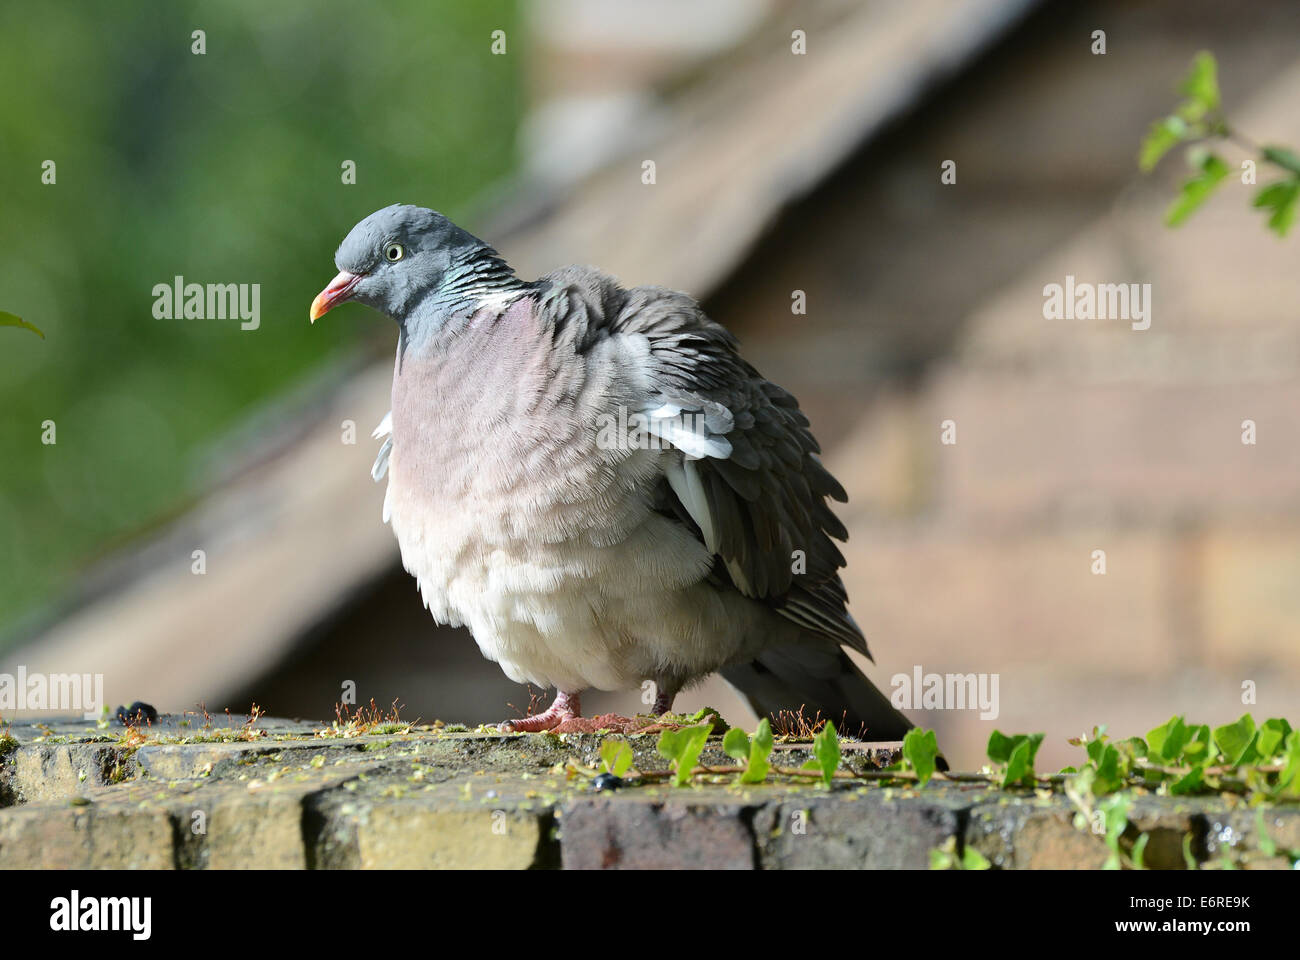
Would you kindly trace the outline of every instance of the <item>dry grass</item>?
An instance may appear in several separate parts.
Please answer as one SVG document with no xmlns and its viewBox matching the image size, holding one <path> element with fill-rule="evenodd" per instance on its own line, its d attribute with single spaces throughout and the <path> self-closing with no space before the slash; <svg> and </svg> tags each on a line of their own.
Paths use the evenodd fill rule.
<svg viewBox="0 0 1300 960">
<path fill-rule="evenodd" d="M 781 710 L 770 717 L 774 737 L 799 741 L 812 740 L 826 725 L 831 718 L 822 716 L 820 710 L 811 716 L 805 715 L 805 708 L 802 704 L 797 710 Z M 837 735 L 862 738 L 866 729 L 860 725 L 856 734 L 848 729 L 846 710 L 835 724 Z"/>
<path fill-rule="evenodd" d="M 544 691 L 535 691 L 530 684 L 526 686 L 530 697 L 528 706 L 526 712 L 521 712 L 519 707 L 513 704 L 508 702 L 507 707 L 520 717 L 527 717 L 532 716 L 544 709 Z"/>
<path fill-rule="evenodd" d="M 377 706 L 373 698 L 366 704 L 352 712 L 346 704 L 337 703 L 335 707 L 336 720 L 315 733 L 317 737 L 351 738 L 370 734 L 407 733 L 419 722 L 403 720 L 400 716 L 401 705 L 398 699 L 394 700 L 386 712 Z"/>
</svg>

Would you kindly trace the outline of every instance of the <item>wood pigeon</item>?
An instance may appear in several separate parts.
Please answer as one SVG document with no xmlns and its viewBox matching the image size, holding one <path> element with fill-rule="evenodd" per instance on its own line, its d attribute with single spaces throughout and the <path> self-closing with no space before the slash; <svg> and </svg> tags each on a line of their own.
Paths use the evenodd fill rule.
<svg viewBox="0 0 1300 960">
<path fill-rule="evenodd" d="M 864 637 L 846 609 L 846 593 L 837 571 L 845 562 L 834 541 L 848 534 L 827 503 L 847 496 L 819 459 L 819 448 L 794 397 L 740 358 L 735 339 L 686 294 L 659 287 L 621 288 L 615 279 L 588 267 L 566 267 L 533 282 L 521 280 L 492 248 L 431 209 L 393 204 L 361 220 L 344 239 L 335 256 L 338 274 L 311 304 L 312 320 L 347 300 L 363 303 L 391 317 L 400 326 L 390 412 L 375 434 L 384 441 L 372 474 L 389 478 L 383 511 L 430 612 L 441 623 L 467 626 L 482 652 L 513 680 L 558 690 L 546 711 L 501 725 L 513 731 L 580 729 L 580 695 L 585 689 L 654 689 L 654 713 L 668 712 L 679 690 L 718 670 L 762 716 L 786 709 L 820 713 L 873 740 L 899 740 L 911 725 L 845 655 L 844 646 L 870 656 Z"/>
</svg>

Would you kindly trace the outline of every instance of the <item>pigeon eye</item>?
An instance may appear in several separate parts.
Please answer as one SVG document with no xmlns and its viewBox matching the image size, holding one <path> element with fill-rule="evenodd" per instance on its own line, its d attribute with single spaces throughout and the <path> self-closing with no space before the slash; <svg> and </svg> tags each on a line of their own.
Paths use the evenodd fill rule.
<svg viewBox="0 0 1300 960">
<path fill-rule="evenodd" d="M 404 255 L 404 249 L 400 243 L 391 242 L 385 246 L 384 255 L 389 262 L 395 262 L 401 260 Z"/>
</svg>

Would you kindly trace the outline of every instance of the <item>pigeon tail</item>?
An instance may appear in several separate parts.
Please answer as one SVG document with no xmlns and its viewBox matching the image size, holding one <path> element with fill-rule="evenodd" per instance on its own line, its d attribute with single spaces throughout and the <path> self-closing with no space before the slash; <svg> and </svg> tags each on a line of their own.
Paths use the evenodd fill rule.
<svg viewBox="0 0 1300 960">
<path fill-rule="evenodd" d="M 721 671 L 724 678 L 736 688 L 760 717 L 802 710 L 804 717 L 811 721 L 818 715 L 835 723 L 839 732 L 871 741 L 899 741 L 914 726 L 858 668 L 843 650 L 801 645 L 786 645 L 766 650 L 752 661 L 724 667 Z"/>
</svg>

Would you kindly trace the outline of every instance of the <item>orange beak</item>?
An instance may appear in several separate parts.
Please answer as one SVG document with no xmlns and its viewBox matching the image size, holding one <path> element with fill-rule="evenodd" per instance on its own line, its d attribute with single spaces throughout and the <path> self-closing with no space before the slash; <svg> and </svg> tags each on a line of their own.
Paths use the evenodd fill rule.
<svg viewBox="0 0 1300 960">
<path fill-rule="evenodd" d="M 309 316 L 312 323 L 317 319 L 339 304 L 349 299 L 357 283 L 361 280 L 363 276 L 342 270 L 314 299 L 311 306 Z"/>
</svg>

